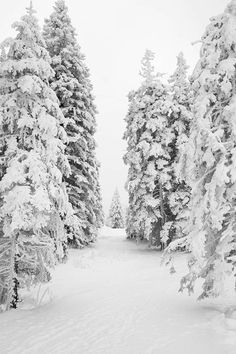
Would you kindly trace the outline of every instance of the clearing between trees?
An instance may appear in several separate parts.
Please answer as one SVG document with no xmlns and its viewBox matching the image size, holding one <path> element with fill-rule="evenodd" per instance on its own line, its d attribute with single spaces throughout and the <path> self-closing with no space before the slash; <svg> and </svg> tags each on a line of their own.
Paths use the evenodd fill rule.
<svg viewBox="0 0 236 354">
<path fill-rule="evenodd" d="M 82 250 L 71 250 L 71 256 L 67 264 L 61 264 L 56 268 L 51 285 L 35 289 L 26 294 L 24 304 L 19 304 L 19 309 L 1 314 L 0 354 L 15 353 L 40 353 L 119 354 L 176 354 L 180 353 L 203 354 L 234 354 L 236 347 L 235 331 L 236 320 L 227 318 L 223 313 L 225 309 L 222 299 L 196 302 L 197 295 L 189 297 L 186 293 L 178 294 L 180 277 L 186 272 L 186 255 L 181 254 L 177 255 L 175 267 L 177 272 L 171 275 L 168 268 L 160 266 L 161 254 L 156 250 L 148 249 L 146 245 L 127 240 L 124 230 L 102 228 L 97 244 Z M 226 305 L 229 306 L 229 298 Z"/>
</svg>

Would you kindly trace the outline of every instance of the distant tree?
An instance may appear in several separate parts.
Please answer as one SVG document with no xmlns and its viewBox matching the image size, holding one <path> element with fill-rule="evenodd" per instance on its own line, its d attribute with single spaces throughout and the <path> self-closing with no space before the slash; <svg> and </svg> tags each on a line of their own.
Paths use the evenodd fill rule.
<svg viewBox="0 0 236 354">
<path fill-rule="evenodd" d="M 77 219 L 72 225 L 68 225 L 69 241 L 73 246 L 80 247 L 95 241 L 98 228 L 103 224 L 103 217 L 100 188 L 99 183 L 98 163 L 96 159 L 95 152 L 96 143 L 94 137 L 96 126 L 95 116 L 96 112 L 89 71 L 85 64 L 85 59 L 77 42 L 76 34 L 68 14 L 68 9 L 64 0 L 57 0 L 54 7 L 54 10 L 49 19 L 45 20 L 44 31 L 44 36 L 52 61 L 51 65 L 55 72 L 55 76 L 50 81 L 51 87 L 55 91 L 60 102 L 60 107 L 67 121 L 66 130 L 69 139 L 68 142 L 66 152 L 71 169 L 71 174 L 66 179 L 68 192 L 70 201 Z"/>
<path fill-rule="evenodd" d="M 116 190 L 113 196 L 111 205 L 109 210 L 108 223 L 107 221 L 108 226 L 112 227 L 113 228 L 123 228 L 124 226 L 124 217 L 122 207 L 120 202 L 120 198 L 118 190 Z"/>
<path fill-rule="evenodd" d="M 2 45 L 2 51 L 0 71 L 0 127 L 1 165 L 0 192 L 1 196 L 0 211 L 1 228 L 0 233 L 0 305 L 3 310 L 15 307 L 18 299 L 18 287 L 30 286 L 39 282 L 47 282 L 50 278 L 50 267 L 54 266 L 57 258 L 64 257 L 63 244 L 65 237 L 63 221 L 71 211 L 66 192 L 62 180 L 62 175 L 69 173 L 69 165 L 64 153 L 66 136 L 63 126 L 65 122 L 55 94 L 49 86 L 48 81 L 53 74 L 50 64 L 50 59 L 39 30 L 38 24 L 31 4 L 25 16 L 13 25 L 18 33 L 15 39 L 6 40 Z"/>
</svg>

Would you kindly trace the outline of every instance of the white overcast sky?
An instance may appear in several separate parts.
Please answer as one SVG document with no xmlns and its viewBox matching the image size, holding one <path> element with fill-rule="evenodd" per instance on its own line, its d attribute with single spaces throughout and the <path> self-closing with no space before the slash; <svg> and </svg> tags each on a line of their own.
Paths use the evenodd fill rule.
<svg viewBox="0 0 236 354">
<path fill-rule="evenodd" d="M 113 192 L 118 187 L 123 205 L 127 205 L 127 194 L 124 188 L 127 172 L 122 159 L 125 149 L 125 143 L 122 139 L 125 126 L 124 120 L 127 110 L 127 95 L 130 90 L 136 88 L 140 81 L 139 74 L 140 62 L 146 48 L 150 49 L 156 53 L 156 67 L 159 72 L 170 74 L 175 68 L 177 54 L 183 50 L 191 71 L 198 59 L 199 51 L 199 44 L 192 46 L 191 43 L 199 39 L 202 35 L 210 17 L 223 12 L 229 0 L 66 0 L 73 24 L 77 31 L 79 43 L 86 57 L 86 63 L 90 69 L 96 102 L 99 112 L 97 119 L 98 126 L 96 138 L 98 144 L 97 155 L 101 165 L 101 181 L 104 205 L 106 211 L 109 206 Z M 15 34 L 10 25 L 25 13 L 25 9 L 29 4 L 29 0 L 0 0 L 0 41 Z M 45 18 L 49 16 L 52 11 L 54 0 L 33 0 L 33 4 L 37 12 L 41 27 Z"/>
</svg>

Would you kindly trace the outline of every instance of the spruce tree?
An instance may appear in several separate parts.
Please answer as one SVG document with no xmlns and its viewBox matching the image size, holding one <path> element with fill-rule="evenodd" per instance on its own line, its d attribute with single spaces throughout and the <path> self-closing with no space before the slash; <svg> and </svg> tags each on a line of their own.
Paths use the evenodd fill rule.
<svg viewBox="0 0 236 354">
<path fill-rule="evenodd" d="M 135 123 L 136 117 L 138 113 L 138 108 L 137 104 L 138 96 L 138 90 L 130 92 L 128 96 L 129 104 L 128 113 L 125 119 L 126 123 L 126 130 L 124 134 L 124 138 L 127 143 L 127 151 L 124 157 L 124 161 L 127 166 L 128 164 L 128 176 L 126 184 L 126 188 L 128 192 L 128 199 L 129 197 L 128 206 L 126 228 L 127 238 L 131 239 L 135 239 L 140 237 L 137 227 L 135 226 L 136 216 L 135 211 L 136 193 L 131 181 L 135 181 L 137 174 L 137 168 L 138 160 L 135 164 L 135 150 L 137 138 L 137 134 L 136 131 L 138 127 Z"/>
<path fill-rule="evenodd" d="M 171 104 L 169 118 L 168 122 L 169 128 L 173 135 L 173 138 L 170 145 L 171 149 L 170 157 L 171 175 L 171 189 L 167 199 L 170 207 L 171 217 L 169 222 L 165 226 L 161 233 L 163 242 L 168 243 L 169 239 L 183 237 L 186 233 L 186 227 L 189 211 L 188 207 L 191 189 L 187 182 L 182 170 L 183 168 L 183 158 L 186 144 L 188 140 L 190 132 L 190 124 L 192 120 L 191 106 L 192 100 L 191 85 L 187 78 L 187 72 L 188 68 L 182 52 L 177 57 L 177 68 L 169 80 L 170 88 L 170 94 Z"/>
<path fill-rule="evenodd" d="M 119 194 L 117 188 L 113 196 L 112 201 L 109 212 L 108 221 L 108 226 L 110 226 L 112 228 L 124 228 L 124 217 Z"/>
<path fill-rule="evenodd" d="M 104 224 L 104 221 L 105 217 L 103 208 L 102 203 L 102 195 L 100 181 L 100 164 L 101 163 L 97 162 L 96 171 L 97 169 L 97 177 L 95 181 L 95 190 L 96 206 L 95 211 L 96 221 L 96 225 L 97 229 L 101 228 Z"/>
<path fill-rule="evenodd" d="M 187 149 L 188 161 L 186 168 L 193 189 L 190 208 L 190 218 L 188 243 L 191 251 L 191 258 L 189 262 L 189 273 L 182 279 L 181 290 L 187 288 L 191 293 L 198 278 L 204 278 L 203 291 L 200 298 L 219 295 L 221 291 L 227 272 L 236 275 L 236 240 L 235 236 L 236 224 L 236 128 L 235 121 L 236 97 L 236 1 L 232 0 L 227 7 L 224 13 L 211 19 L 202 38 L 201 55 L 193 75 L 193 88 L 195 93 L 194 108 L 193 106 L 194 120 L 191 130 L 190 139 Z"/>
<path fill-rule="evenodd" d="M 151 245 L 160 245 L 160 233 L 165 223 L 169 221 L 169 212 L 168 193 L 171 187 L 170 182 L 171 177 L 169 164 L 171 148 L 170 146 L 173 136 L 168 125 L 168 118 L 171 102 L 169 98 L 168 87 L 162 83 L 160 76 L 155 74 L 152 62 L 154 58 L 154 54 L 150 51 L 146 51 L 142 64 L 141 76 L 145 79 L 139 89 L 129 95 L 129 111 L 126 118 L 127 126 L 124 137 L 128 143 L 127 152 L 124 158 L 125 163 L 129 165 L 129 171 L 127 185 L 129 196 L 129 207 L 127 233 L 128 237 L 142 238 L 148 239 Z"/>
<path fill-rule="evenodd" d="M 55 94 L 49 86 L 48 81 L 53 74 L 50 64 L 50 59 L 36 19 L 31 4 L 25 16 L 13 25 L 17 33 L 16 38 L 5 41 L 2 45 L 2 50 L 0 72 L 0 129 L 1 167 L 0 190 L 1 196 L 0 213 L 1 217 L 0 244 L 0 305 L 3 310 L 16 306 L 18 287 L 30 286 L 39 282 L 47 282 L 50 278 L 50 269 L 56 262 L 56 258 L 63 257 L 63 244 L 65 237 L 63 221 L 71 211 L 62 177 L 69 172 L 69 165 L 64 153 L 66 138 L 66 134 L 63 126 L 65 122 Z"/>
<path fill-rule="evenodd" d="M 94 136 L 96 128 L 96 123 L 95 119 L 96 109 L 92 92 L 92 87 L 89 76 L 89 71 L 85 64 L 85 59 L 77 42 L 76 34 L 68 14 L 68 10 L 64 0 L 59 0 L 55 2 L 54 10 L 49 19 L 45 20 L 44 35 L 48 50 L 52 59 L 52 67 L 55 71 L 55 75 L 50 82 L 52 88 L 55 92 L 60 102 L 60 107 L 67 121 L 66 131 L 69 138 L 66 151 L 71 169 L 71 174 L 66 179 L 69 198 L 78 221 L 73 226 L 69 225 L 69 241 L 76 247 L 80 247 L 94 241 L 97 235 L 97 229 L 103 224 L 103 219 L 99 181 L 98 168 L 98 163 L 95 156 L 95 148 L 96 146 Z"/>
</svg>

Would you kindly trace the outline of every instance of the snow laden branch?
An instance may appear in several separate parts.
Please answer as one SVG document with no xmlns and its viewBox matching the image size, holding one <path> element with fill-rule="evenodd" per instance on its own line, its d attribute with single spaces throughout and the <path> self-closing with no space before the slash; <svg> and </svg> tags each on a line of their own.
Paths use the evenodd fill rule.
<svg viewBox="0 0 236 354">
<path fill-rule="evenodd" d="M 203 278 L 203 287 L 199 299 L 203 299 L 210 296 L 215 297 L 221 294 L 228 278 L 236 275 L 235 266 L 236 241 L 235 236 L 236 225 L 235 202 L 235 191 L 236 171 L 235 167 L 236 155 L 236 128 L 235 124 L 236 98 L 235 82 L 236 76 L 236 2 L 232 0 L 223 14 L 212 18 L 202 38 L 201 56 L 191 79 L 194 92 L 194 98 L 192 110 L 194 116 L 186 152 L 188 169 L 191 173 L 189 179 L 192 189 L 188 227 L 188 235 L 185 241 L 191 253 L 189 261 L 189 273 L 181 280 L 181 290 L 187 289 L 189 293 L 193 291 L 196 282 L 199 278 Z M 173 243 L 167 250 L 165 254 L 169 255 L 179 244 Z M 232 287 L 234 287 L 234 281 L 231 281 Z"/>
</svg>

